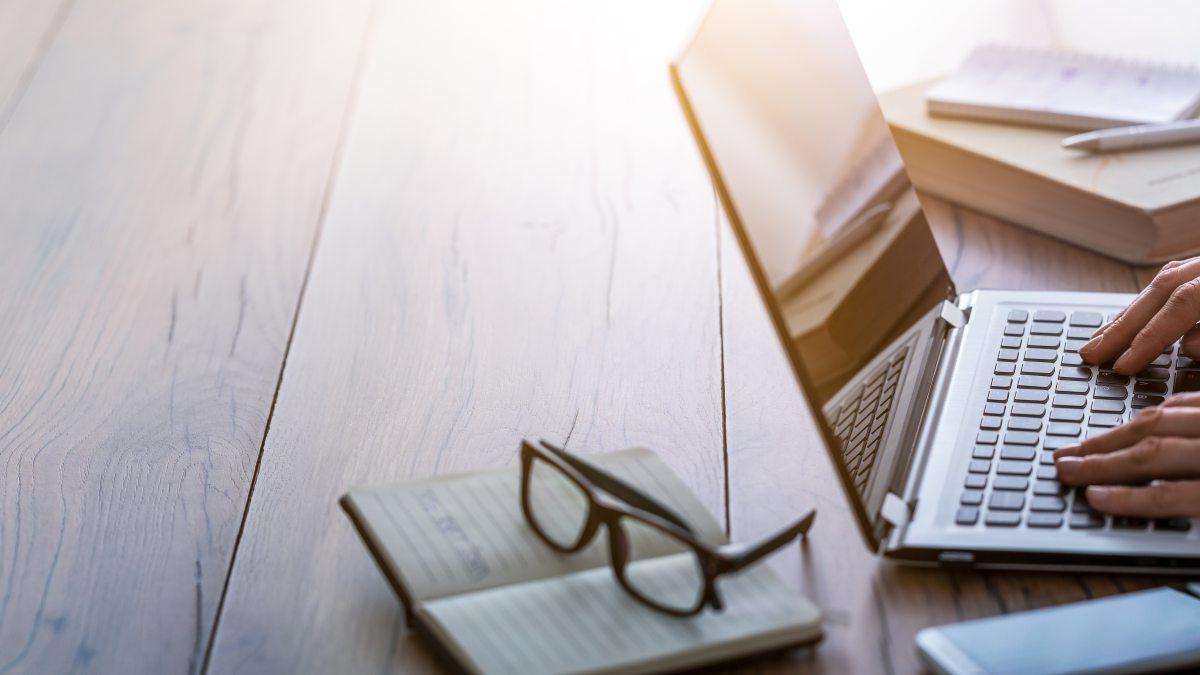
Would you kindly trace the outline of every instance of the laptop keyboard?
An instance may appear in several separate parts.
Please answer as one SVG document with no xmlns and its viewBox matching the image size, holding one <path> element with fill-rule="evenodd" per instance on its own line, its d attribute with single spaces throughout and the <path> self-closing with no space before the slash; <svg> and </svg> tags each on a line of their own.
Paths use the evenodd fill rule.
<svg viewBox="0 0 1200 675">
<path fill-rule="evenodd" d="M 1058 483 L 1052 451 L 1105 432 L 1124 422 L 1139 409 L 1160 404 L 1170 392 L 1200 391 L 1200 364 L 1167 348 L 1151 365 L 1133 377 L 1123 376 L 1104 367 L 1084 365 L 1077 352 L 1104 322 L 1104 315 L 1091 311 L 1030 310 L 1014 309 L 1009 312 L 998 343 L 990 386 L 982 414 L 955 520 L 958 525 L 997 528 L 1025 527 L 1047 529 L 1186 532 L 1191 527 L 1188 519 L 1167 519 L 1151 522 L 1141 519 L 1108 517 L 1090 508 L 1081 489 L 1070 490 Z"/>
<path fill-rule="evenodd" d="M 872 470 L 877 460 L 884 433 L 896 404 L 896 395 L 909 347 L 904 347 L 885 361 L 879 364 L 862 385 L 842 403 L 833 416 L 835 433 L 841 443 L 844 462 L 859 493 L 864 492 Z"/>
</svg>

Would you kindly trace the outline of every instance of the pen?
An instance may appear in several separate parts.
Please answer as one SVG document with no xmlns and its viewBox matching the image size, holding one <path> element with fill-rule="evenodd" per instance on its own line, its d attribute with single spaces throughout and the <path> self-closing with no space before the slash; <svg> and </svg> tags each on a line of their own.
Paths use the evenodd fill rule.
<svg viewBox="0 0 1200 675">
<path fill-rule="evenodd" d="M 1100 152 L 1200 142 L 1200 120 L 1187 120 L 1162 124 L 1149 124 L 1103 129 L 1071 136 L 1062 141 L 1062 146 L 1066 148 L 1084 150 L 1091 152 Z"/>
</svg>

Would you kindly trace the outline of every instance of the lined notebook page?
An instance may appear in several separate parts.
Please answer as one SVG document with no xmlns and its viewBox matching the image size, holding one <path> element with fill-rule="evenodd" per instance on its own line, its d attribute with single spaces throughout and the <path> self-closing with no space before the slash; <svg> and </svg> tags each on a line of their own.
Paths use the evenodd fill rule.
<svg viewBox="0 0 1200 675">
<path fill-rule="evenodd" d="M 423 600 L 608 565 L 607 541 L 603 531 L 585 550 L 572 555 L 558 554 L 541 541 L 525 522 L 520 505 L 520 469 L 516 467 L 497 471 L 435 478 L 398 485 L 352 489 L 348 496 L 392 569 L 415 599 Z M 649 450 L 635 449 L 592 455 L 587 458 L 656 497 L 687 519 L 702 540 L 718 545 L 726 540 L 719 524 L 668 466 Z M 663 539 L 656 539 L 647 550 L 654 555 L 672 553 Z"/>
<path fill-rule="evenodd" d="M 1183 119 L 1195 114 L 1200 103 L 1200 72 L 1191 68 L 1122 61 L 1075 53 L 988 45 L 975 50 L 957 73 L 931 87 L 926 93 L 929 113 L 1078 129 L 1091 129 L 1138 123 L 1159 123 Z"/>
<path fill-rule="evenodd" d="M 521 673 L 652 672 L 669 660 L 672 669 L 691 667 L 716 660 L 813 639 L 819 634 L 819 612 L 809 602 L 783 586 L 767 565 L 757 565 L 738 575 L 724 578 L 719 584 L 726 606 L 722 613 L 707 610 L 697 617 L 681 619 L 650 610 L 628 596 L 616 583 L 609 569 L 603 568 L 433 601 L 420 610 L 440 634 L 477 673 Z M 662 584 L 686 583 L 693 562 L 684 554 L 642 562 Z"/>
</svg>

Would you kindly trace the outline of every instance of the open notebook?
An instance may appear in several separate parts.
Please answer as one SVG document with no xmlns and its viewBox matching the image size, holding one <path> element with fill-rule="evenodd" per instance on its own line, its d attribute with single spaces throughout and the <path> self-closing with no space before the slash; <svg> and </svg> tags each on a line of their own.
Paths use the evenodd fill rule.
<svg viewBox="0 0 1200 675">
<path fill-rule="evenodd" d="M 1091 129 L 1145 123 L 1163 123 L 1192 117 L 1200 107 L 1200 72 L 1192 68 L 1123 61 L 1063 51 L 1024 49 L 989 44 L 975 50 L 958 72 L 936 84 L 925 93 L 929 114 L 1073 129 Z"/>
<path fill-rule="evenodd" d="M 602 531 L 585 550 L 569 556 L 552 551 L 528 528 L 519 506 L 519 468 L 432 478 L 398 485 L 354 488 L 340 501 L 407 610 L 410 623 L 460 670 L 473 673 L 649 673 L 687 668 L 815 641 L 821 637 L 819 612 L 812 604 L 784 586 L 767 565 L 761 563 L 718 582 L 727 606 L 721 613 L 708 610 L 696 617 L 680 619 L 653 611 L 629 597 L 615 582 L 608 563 L 607 540 Z M 592 461 L 659 498 L 689 521 L 702 540 L 714 544 L 727 543 L 721 527 L 675 474 L 649 450 L 634 449 L 588 457 Z M 678 583 L 689 562 L 682 554 L 649 550 L 642 563 L 664 584 Z M 652 546 L 654 542 L 634 542 L 634 548 Z"/>
</svg>

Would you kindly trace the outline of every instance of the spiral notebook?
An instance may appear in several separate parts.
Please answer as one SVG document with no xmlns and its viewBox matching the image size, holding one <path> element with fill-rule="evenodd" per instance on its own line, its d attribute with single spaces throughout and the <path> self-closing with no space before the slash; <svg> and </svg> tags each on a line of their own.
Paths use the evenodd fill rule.
<svg viewBox="0 0 1200 675">
<path fill-rule="evenodd" d="M 988 45 L 976 49 L 957 72 L 928 89 L 925 94 L 928 113 L 933 115 L 1081 130 L 1147 123 L 1163 123 L 1193 117 L 1200 108 L 1200 71 L 1189 67 L 1125 61 L 1078 53 Z"/>
</svg>

